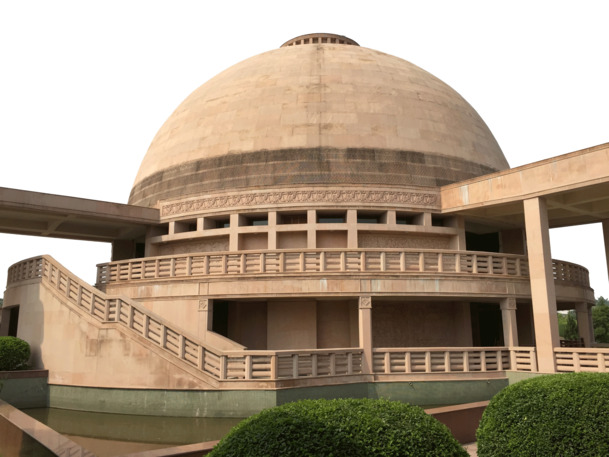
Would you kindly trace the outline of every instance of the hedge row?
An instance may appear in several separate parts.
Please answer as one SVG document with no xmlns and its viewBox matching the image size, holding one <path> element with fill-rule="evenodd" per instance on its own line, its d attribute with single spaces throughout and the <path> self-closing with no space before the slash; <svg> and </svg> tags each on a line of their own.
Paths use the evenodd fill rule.
<svg viewBox="0 0 609 457">
<path fill-rule="evenodd" d="M 28 361 L 30 357 L 30 347 L 27 342 L 18 338 L 10 336 L 0 336 L 0 371 L 10 371 L 28 368 Z"/>
</svg>

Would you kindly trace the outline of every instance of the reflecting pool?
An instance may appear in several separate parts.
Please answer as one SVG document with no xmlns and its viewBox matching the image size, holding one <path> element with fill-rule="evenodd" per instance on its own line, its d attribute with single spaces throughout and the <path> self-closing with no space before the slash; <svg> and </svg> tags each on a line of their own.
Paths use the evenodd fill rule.
<svg viewBox="0 0 609 457">
<path fill-rule="evenodd" d="M 76 411 L 53 408 L 22 409 L 27 414 L 101 457 L 117 455 L 221 439 L 231 428 L 243 419 L 237 418 L 193 418 L 146 416 L 101 413 Z"/>
</svg>

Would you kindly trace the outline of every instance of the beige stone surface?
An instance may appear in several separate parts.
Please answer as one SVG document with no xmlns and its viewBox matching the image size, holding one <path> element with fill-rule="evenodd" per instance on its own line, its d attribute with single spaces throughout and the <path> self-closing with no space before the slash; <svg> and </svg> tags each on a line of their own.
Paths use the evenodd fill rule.
<svg viewBox="0 0 609 457">
<path fill-rule="evenodd" d="M 330 44 L 284 47 L 264 53 L 234 65 L 198 88 L 177 108 L 156 135 L 142 163 L 134 185 L 143 185 L 160 171 L 173 169 L 186 163 L 223 157 L 232 157 L 250 170 L 248 187 L 256 186 L 255 174 L 262 170 L 250 167 L 247 155 L 256 151 L 321 150 L 333 151 L 360 150 L 412 151 L 430 155 L 429 164 L 424 158 L 413 162 L 412 176 L 421 175 L 422 167 L 435 166 L 432 162 L 450 158 L 484 167 L 488 171 L 506 169 L 508 164 L 490 131 L 476 112 L 457 92 L 435 77 L 409 62 L 377 51 L 357 46 Z M 328 152 L 325 157 L 336 179 L 347 163 Z M 282 175 L 274 178 L 279 185 L 282 179 L 292 180 L 304 171 L 295 164 L 282 170 Z M 153 199 L 169 194 L 170 187 L 182 185 L 183 192 L 196 193 L 196 186 L 186 189 L 184 179 L 176 183 L 166 182 L 164 191 Z M 149 201 L 140 194 L 133 196 L 132 202 Z M 369 164 L 371 172 L 379 170 L 373 159 Z M 451 170 L 445 167 L 437 172 L 450 175 Z M 354 184 L 366 178 L 353 175 Z M 326 176 L 320 169 L 314 176 Z M 217 189 L 222 185 L 219 179 Z"/>
</svg>

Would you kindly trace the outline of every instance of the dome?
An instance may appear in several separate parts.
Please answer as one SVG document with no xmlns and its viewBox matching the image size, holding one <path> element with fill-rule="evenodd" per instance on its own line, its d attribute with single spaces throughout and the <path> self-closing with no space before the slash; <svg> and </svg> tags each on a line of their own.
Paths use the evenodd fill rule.
<svg viewBox="0 0 609 457">
<path fill-rule="evenodd" d="M 155 136 L 137 174 L 129 202 L 136 205 L 155 206 L 157 201 L 238 189 L 314 186 L 367 186 L 382 185 L 405 186 L 438 186 L 509 168 L 501 149 L 481 117 L 457 92 L 437 78 L 405 60 L 364 47 L 345 37 L 327 34 L 314 34 L 295 38 L 278 49 L 252 57 L 229 68 L 198 88 L 180 104 Z"/>
</svg>

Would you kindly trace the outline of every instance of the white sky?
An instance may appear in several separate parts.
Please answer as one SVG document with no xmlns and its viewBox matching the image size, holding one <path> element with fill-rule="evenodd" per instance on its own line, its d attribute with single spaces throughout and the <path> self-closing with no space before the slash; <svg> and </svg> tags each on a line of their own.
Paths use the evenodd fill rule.
<svg viewBox="0 0 609 457">
<path fill-rule="evenodd" d="M 345 35 L 368 47 L 409 60 L 448 83 L 473 105 L 492 130 L 512 167 L 558 155 L 609 141 L 609 2 L 601 1 L 384 1 L 241 1 L 51 1 L 0 1 L 0 186 L 125 203 L 141 161 L 156 131 L 188 94 L 223 69 L 246 58 L 276 48 L 289 39 L 305 33 L 326 32 Z M 7 268 L 17 261 L 41 254 L 50 254 L 86 281 L 95 282 L 96 264 L 110 260 L 110 245 L 0 234 L 0 290 L 5 289 Z M 609 287 L 601 227 L 597 224 L 552 231 L 552 256 L 589 267 L 596 295 L 609 296 Z"/>
</svg>

